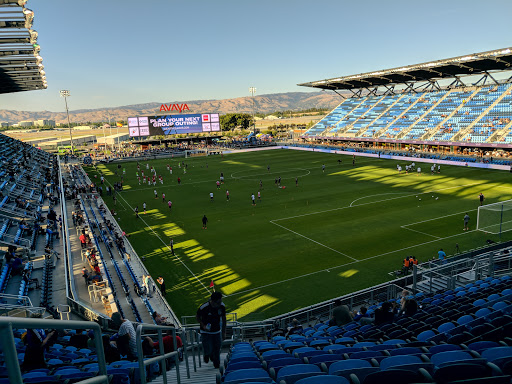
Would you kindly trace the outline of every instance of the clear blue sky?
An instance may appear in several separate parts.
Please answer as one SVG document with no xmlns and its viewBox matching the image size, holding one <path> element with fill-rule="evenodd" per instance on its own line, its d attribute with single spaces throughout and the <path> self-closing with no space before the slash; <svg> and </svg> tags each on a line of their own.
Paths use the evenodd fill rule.
<svg viewBox="0 0 512 384">
<path fill-rule="evenodd" d="M 249 96 L 248 87 L 257 87 L 257 95 L 293 91 L 310 91 L 297 83 L 364 72 L 512 46 L 512 25 L 504 15 L 512 15 L 512 1 L 508 0 L 432 0 L 428 1 L 336 0 L 180 0 L 30 0 L 26 5 L 35 12 L 34 28 L 39 32 L 39 41 L 48 82 L 48 90 L 0 95 L 0 109 L 39 111 L 64 111 L 64 102 L 59 96 L 59 89 L 71 90 L 70 110 L 118 106 L 151 102 L 165 102 Z"/>
</svg>

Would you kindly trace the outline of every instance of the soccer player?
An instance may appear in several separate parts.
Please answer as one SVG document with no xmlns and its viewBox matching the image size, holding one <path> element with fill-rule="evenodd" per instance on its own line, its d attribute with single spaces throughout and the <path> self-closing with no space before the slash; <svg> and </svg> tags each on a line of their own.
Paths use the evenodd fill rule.
<svg viewBox="0 0 512 384">
<path fill-rule="evenodd" d="M 158 195 L 156 189 L 154 191 L 155 199 L 158 199 Z"/>
<path fill-rule="evenodd" d="M 213 192 L 210 192 L 210 201 L 213 201 L 214 197 L 214 196 Z"/>
<path fill-rule="evenodd" d="M 220 189 L 220 181 L 217 180 L 216 183 L 217 189 Z"/>
<path fill-rule="evenodd" d="M 431 167 L 431 174 L 434 175 L 435 171 L 435 167 L 434 163 Z"/>
<path fill-rule="evenodd" d="M 298 177 L 295 178 L 296 187 L 298 187 Z"/>
<path fill-rule="evenodd" d="M 221 184 L 224 184 L 224 176 L 222 171 L 220 174 L 220 180 Z"/>
<path fill-rule="evenodd" d="M 268 172 L 270 172 L 270 165 L 268 165 L 267 168 Z"/>
<path fill-rule="evenodd" d="M 418 177 L 421 173 L 421 167 L 418 167 L 417 170 L 417 175 Z"/>
<path fill-rule="evenodd" d="M 278 186 L 281 187 L 281 178 L 279 175 L 278 182 Z"/>
<path fill-rule="evenodd" d="M 173 170 L 172 172 L 172 167 L 171 168 L 170 166 L 169 171 L 172 176 Z"/>
<path fill-rule="evenodd" d="M 262 186 L 262 181 L 260 178 L 260 189 L 264 188 Z"/>
<path fill-rule="evenodd" d="M 440 167 L 441 169 L 440 165 L 438 165 L 437 172 L 438 173 L 440 173 Z"/>
<path fill-rule="evenodd" d="M 261 200 L 261 195 L 260 191 L 258 191 L 257 196 L 258 196 L 258 200 L 262 201 Z"/>
<path fill-rule="evenodd" d="M 325 164 L 322 164 L 322 172 L 325 172 Z"/>
<path fill-rule="evenodd" d="M 469 230 L 468 225 L 470 218 L 468 214 L 469 213 L 465 213 L 465 215 L 463 219 L 464 223 L 464 227 L 463 229 L 464 231 L 468 231 Z"/>
<path fill-rule="evenodd" d="M 226 190 L 226 198 L 228 202 L 230 198 L 229 194 L 229 190 Z"/>
<path fill-rule="evenodd" d="M 398 167 L 398 173 L 401 174 L 402 168 L 399 164 Z"/>
<path fill-rule="evenodd" d="M 181 184 L 181 180 L 179 176 L 177 180 L 178 184 L 179 186 Z"/>
<path fill-rule="evenodd" d="M 143 209 L 145 215 L 146 213 L 146 202 L 143 202 Z"/>
<path fill-rule="evenodd" d="M 162 192 L 162 202 L 165 202 L 165 197 L 166 197 L 164 192 L 163 194 Z"/>
<path fill-rule="evenodd" d="M 135 214 L 135 217 L 138 218 L 139 218 L 138 210 L 138 206 L 136 206 L 134 210 Z"/>
<path fill-rule="evenodd" d="M 251 196 L 252 201 L 252 205 L 255 206 L 256 205 L 255 201 L 255 197 L 254 192 Z"/>
<path fill-rule="evenodd" d="M 170 211 L 172 208 L 172 201 L 170 200 L 168 200 L 168 205 Z"/>
<path fill-rule="evenodd" d="M 208 220 L 205 214 L 202 219 L 202 227 L 203 229 L 207 229 L 207 224 Z"/>
<path fill-rule="evenodd" d="M 411 162 L 413 163 L 411 165 L 414 170 L 415 167 L 415 162 Z"/>
<path fill-rule="evenodd" d="M 480 193 L 479 196 L 480 206 L 482 206 L 485 199 L 484 195 L 482 194 L 484 193 Z"/>
</svg>

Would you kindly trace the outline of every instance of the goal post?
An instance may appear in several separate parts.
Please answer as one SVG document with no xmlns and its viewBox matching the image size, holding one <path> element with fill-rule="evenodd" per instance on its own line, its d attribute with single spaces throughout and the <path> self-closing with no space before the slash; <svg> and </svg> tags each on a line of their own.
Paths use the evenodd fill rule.
<svg viewBox="0 0 512 384">
<path fill-rule="evenodd" d="M 486 205 L 478 207 L 477 224 L 477 230 L 493 234 L 500 234 L 512 230 L 512 199 L 500 202 Z"/>
</svg>

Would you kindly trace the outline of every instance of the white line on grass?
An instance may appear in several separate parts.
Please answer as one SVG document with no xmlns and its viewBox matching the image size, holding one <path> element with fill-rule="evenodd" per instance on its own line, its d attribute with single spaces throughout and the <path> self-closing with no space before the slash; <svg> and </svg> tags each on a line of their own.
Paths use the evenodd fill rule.
<svg viewBox="0 0 512 384">
<path fill-rule="evenodd" d="M 353 207 L 353 205 L 356 201 L 364 199 L 371 197 L 386 195 L 395 194 L 408 194 L 409 196 L 409 192 L 397 192 L 395 193 L 384 193 L 372 195 L 368 195 L 368 196 L 361 197 L 353 201 L 349 206 L 349 207 Z"/>
<path fill-rule="evenodd" d="M 274 219 L 271 221 L 280 221 L 285 220 L 312 215 L 340 210 L 360 206 L 378 203 L 412 196 L 431 193 L 449 189 L 459 188 L 467 186 L 476 185 L 481 183 L 473 183 L 451 187 L 444 188 L 430 191 L 424 192 L 413 193 L 409 195 L 394 197 L 386 199 L 379 200 L 371 202 L 358 204 L 351 206 L 352 205 L 341 207 L 326 210 L 314 212 L 298 215 L 282 218 Z"/>
<path fill-rule="evenodd" d="M 347 257 L 353 260 L 358 260 L 348 255 L 336 250 L 321 243 L 305 236 L 288 228 L 274 222 L 272 221 L 269 222 L 280 227 L 295 234 L 313 242 L 332 251 Z"/>
<path fill-rule="evenodd" d="M 183 261 L 183 260 L 176 255 L 173 256 L 190 272 L 190 273 L 201 285 L 208 293 L 210 291 L 192 271 Z M 169 251 L 172 255 L 171 249 L 153 229 L 151 226 L 149 226 L 147 222 L 139 215 L 139 219 L 146 225 L 146 227 L 150 229 L 153 233 L 164 245 Z M 133 207 L 127 202 L 121 194 L 118 194 L 124 201 L 127 206 L 133 211 Z"/>
<path fill-rule="evenodd" d="M 435 238 L 440 239 L 440 237 L 423 232 L 409 228 L 406 227 L 408 226 L 401 226 L 401 228 L 416 232 L 427 236 L 430 236 Z"/>
<path fill-rule="evenodd" d="M 468 212 L 477 211 L 477 209 L 471 209 L 473 210 L 468 210 L 461 212 L 451 214 L 438 217 L 421 221 L 416 222 L 408 224 L 403 225 L 402 227 L 405 227 L 413 225 L 435 220 L 439 219 L 456 215 L 461 215 Z"/>
<path fill-rule="evenodd" d="M 271 283 L 242 291 L 236 292 L 230 295 L 225 295 L 230 297 L 250 292 L 271 286 L 298 279 L 316 274 L 323 272 L 329 272 L 332 270 L 351 265 L 361 262 L 384 256 L 389 254 L 398 252 L 412 248 L 447 239 L 473 232 L 478 230 L 472 230 L 463 233 L 442 238 L 418 244 L 400 249 L 372 256 L 355 261 L 350 262 L 331 267 L 326 268 L 305 274 L 297 276 L 287 279 Z"/>
</svg>

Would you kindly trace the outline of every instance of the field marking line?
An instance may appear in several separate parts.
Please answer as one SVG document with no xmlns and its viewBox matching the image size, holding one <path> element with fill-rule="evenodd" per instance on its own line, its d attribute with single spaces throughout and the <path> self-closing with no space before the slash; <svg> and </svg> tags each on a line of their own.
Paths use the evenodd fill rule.
<svg viewBox="0 0 512 384">
<path fill-rule="evenodd" d="M 350 203 L 349 207 L 353 207 L 355 205 L 353 205 L 356 201 L 367 198 L 377 196 L 387 195 L 394 194 L 409 194 L 409 192 L 397 192 L 393 193 L 384 193 L 372 195 L 364 196 L 357 199 Z"/>
<path fill-rule="evenodd" d="M 329 267 L 319 270 L 290 278 L 275 282 L 238 292 L 236 292 L 230 295 L 226 295 L 226 297 L 234 296 L 250 292 L 271 286 L 309 276 L 323 272 L 329 272 L 332 270 L 351 265 L 361 262 L 384 256 L 393 253 L 398 252 L 412 248 L 435 242 L 466 234 L 472 232 L 477 232 L 476 228 L 475 230 L 467 231 L 462 233 L 433 240 L 400 249 L 372 256 L 355 261 L 350 262 L 331 267 Z"/>
<path fill-rule="evenodd" d="M 419 195 L 436 192 L 449 189 L 459 188 L 467 186 L 476 185 L 481 183 L 473 183 L 451 187 L 444 188 L 425 192 L 413 193 L 409 195 L 402 196 L 379 200 L 371 202 L 358 204 L 351 206 L 347 206 L 314 212 L 298 215 L 282 218 L 278 218 L 270 221 L 279 221 L 306 216 L 313 215 L 345 209 L 350 208 L 382 202 L 408 197 L 415 195 Z"/>
<path fill-rule="evenodd" d="M 175 254 L 174 258 L 178 260 L 190 273 L 201 285 L 207 292 L 211 292 L 209 290 L 202 282 L 192 271 L 183 261 L 182 259 Z M 151 226 L 149 226 L 147 222 L 139 215 L 139 219 L 146 225 L 146 227 L 150 229 L 153 233 L 164 245 L 169 251 L 170 254 L 172 255 L 171 249 L 153 229 Z M 133 212 L 133 208 L 120 193 L 118 193 L 119 197 L 123 199 L 126 204 Z"/>
<path fill-rule="evenodd" d="M 315 243 L 332 251 L 342 255 L 349 258 L 353 260 L 358 260 L 348 255 L 336 250 L 317 241 L 307 237 L 301 234 L 283 226 L 272 221 L 269 222 L 280 227 L 297 235 Z"/>
<path fill-rule="evenodd" d="M 405 226 L 400 226 L 400 228 L 406 229 L 411 231 L 419 233 L 424 235 L 433 237 L 438 239 L 442 239 L 440 237 L 423 232 L 409 228 L 408 228 Z"/>
<path fill-rule="evenodd" d="M 259 179 L 258 176 L 267 175 L 272 175 L 285 173 L 296 170 L 305 171 L 307 171 L 307 174 L 298 176 L 292 176 L 289 178 L 298 177 L 305 177 L 310 175 L 311 173 L 310 169 L 306 168 L 291 168 L 289 169 L 284 171 L 276 172 L 271 172 L 255 174 L 251 174 L 247 176 L 238 176 L 236 177 L 232 175 L 236 175 L 235 174 L 244 172 L 246 171 L 240 171 L 229 174 L 231 178 L 237 180 L 255 180 Z M 256 177 L 256 179 L 252 179 L 252 177 Z"/>
<path fill-rule="evenodd" d="M 470 209 L 472 210 L 468 210 L 461 212 L 455 213 L 447 215 L 441 216 L 434 218 L 416 222 L 408 224 L 403 225 L 402 227 L 405 227 L 413 225 L 435 220 L 439 219 L 456 215 L 461 215 L 468 212 L 477 211 L 477 209 Z"/>
</svg>

